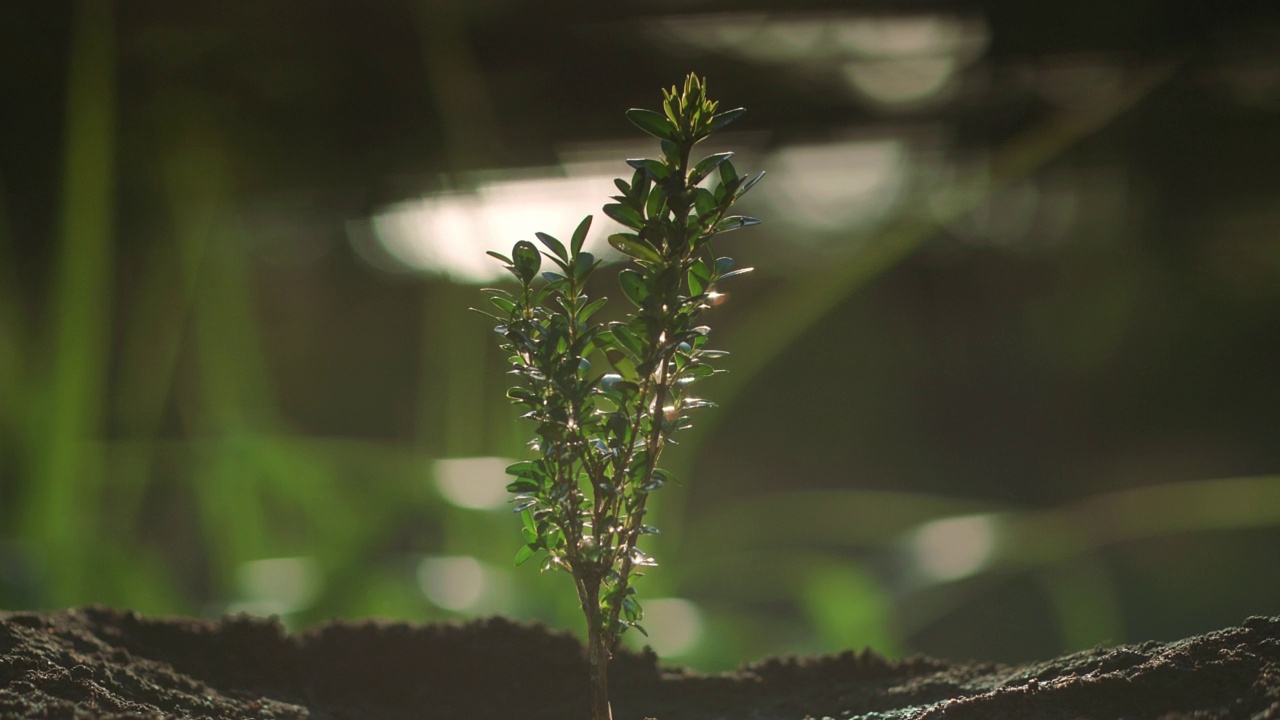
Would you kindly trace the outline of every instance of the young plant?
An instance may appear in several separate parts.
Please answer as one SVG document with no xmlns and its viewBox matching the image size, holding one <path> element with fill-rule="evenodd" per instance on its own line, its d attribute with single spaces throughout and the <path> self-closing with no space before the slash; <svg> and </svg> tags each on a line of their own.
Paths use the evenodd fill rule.
<svg viewBox="0 0 1280 720">
<path fill-rule="evenodd" d="M 625 114 L 631 122 L 660 141 L 661 159 L 627 160 L 634 171 L 629 180 L 614 180 L 620 193 L 602 211 L 629 230 L 609 237 L 609 243 L 629 259 L 618 280 L 630 306 L 624 320 L 602 324 L 592 319 L 606 300 L 588 298 L 585 287 L 601 261 L 582 248 L 593 218 L 585 217 L 567 245 L 546 233 L 536 233 L 542 249 L 528 241 L 516 242 L 509 257 L 491 252 L 518 281 L 518 290 L 488 289 L 486 294 L 502 315 L 493 315 L 517 382 L 506 394 L 537 427 L 531 446 L 535 457 L 507 468 L 526 543 L 515 556 L 517 565 L 542 552 L 542 570 L 561 569 L 571 574 L 586 621 L 594 720 L 610 719 L 606 670 L 614 643 L 629 626 L 641 631 L 642 611 L 631 582 L 656 562 L 638 546 L 641 537 L 658 531 L 644 521 L 649 494 L 675 478 L 657 462 L 676 432 L 689 426 L 688 412 L 713 405 L 690 394 L 693 384 L 718 372 L 710 362 L 725 353 L 707 348 L 709 328 L 700 322 L 702 314 L 719 299 L 717 284 L 750 268 L 734 269 L 731 258 L 717 256 L 712 243 L 722 233 L 759 223 L 755 218 L 730 215 L 732 205 L 764 175 L 739 176 L 725 151 L 690 162 L 694 146 L 744 113 L 742 108 L 721 112 L 705 94 L 705 81 L 690 73 L 682 89 L 664 91 L 663 113 L 634 108 Z M 596 372 L 596 365 L 607 365 L 610 372 Z"/>
</svg>

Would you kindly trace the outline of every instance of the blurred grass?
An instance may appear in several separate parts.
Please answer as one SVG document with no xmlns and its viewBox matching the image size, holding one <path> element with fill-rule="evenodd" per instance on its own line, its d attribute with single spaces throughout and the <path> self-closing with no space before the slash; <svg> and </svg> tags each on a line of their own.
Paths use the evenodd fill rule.
<svg viewBox="0 0 1280 720">
<path fill-rule="evenodd" d="M 82 2 L 74 22 L 69 65 L 66 144 L 63 170 L 60 249 L 53 288 L 52 346 L 47 351 L 48 378 L 43 396 L 29 407 L 42 429 L 31 458 L 33 483 L 26 489 L 24 530 L 35 546 L 44 567 L 58 571 L 45 573 L 44 579 L 56 597 L 82 601 L 89 599 L 89 578 L 95 559 L 90 551 L 101 523 L 96 508 L 104 479 L 96 438 L 102 436 L 109 342 L 112 323 L 116 97 L 113 4 L 108 2 Z"/>
</svg>

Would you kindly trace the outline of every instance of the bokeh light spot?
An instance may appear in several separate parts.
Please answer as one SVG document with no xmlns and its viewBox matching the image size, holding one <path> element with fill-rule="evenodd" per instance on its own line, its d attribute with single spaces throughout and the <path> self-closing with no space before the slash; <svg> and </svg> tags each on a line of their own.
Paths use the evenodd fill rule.
<svg viewBox="0 0 1280 720">
<path fill-rule="evenodd" d="M 703 622 L 701 613 L 694 603 L 680 598 L 662 598 L 643 601 L 644 617 L 642 624 L 649 636 L 645 642 L 651 646 L 655 652 L 662 656 L 677 656 L 692 650 L 703 635 Z"/>
<path fill-rule="evenodd" d="M 241 564 L 237 570 L 237 585 L 242 599 L 229 607 L 230 612 L 243 612 L 256 615 L 282 615 L 308 607 L 317 597 L 322 585 L 322 572 L 315 559 L 308 557 L 284 557 L 251 561 Z"/>
<path fill-rule="evenodd" d="M 869 139 L 787 147 L 778 151 L 769 161 L 771 175 L 778 178 L 769 184 L 769 192 L 762 197 L 771 204 L 771 212 L 792 224 L 814 230 L 833 232 L 843 232 L 867 226 L 884 217 L 895 205 L 903 189 L 908 169 L 907 154 L 904 142 L 898 139 Z"/>
<path fill-rule="evenodd" d="M 419 586 L 425 596 L 435 605 L 449 610 L 460 611 L 475 609 L 490 588 L 485 567 L 476 558 L 468 556 L 425 558 L 419 563 L 417 573 Z"/>
<path fill-rule="evenodd" d="M 365 227 L 352 228 L 352 244 L 372 265 L 442 275 L 463 283 L 487 283 L 506 275 L 499 263 L 485 254 L 490 249 L 506 254 L 517 240 L 530 239 L 536 230 L 567 240 L 584 216 L 592 213 L 612 188 L 613 174 L 567 166 L 555 170 L 547 169 L 541 176 L 513 177 L 509 174 L 479 181 L 473 192 L 449 192 L 395 204 L 378 213 Z M 599 256 L 610 253 L 605 239 L 611 226 L 609 219 L 597 215 L 585 246 Z"/>
<path fill-rule="evenodd" d="M 911 545 L 915 562 L 921 573 L 931 580 L 941 582 L 959 579 L 973 574 L 985 567 L 993 555 L 996 548 L 997 534 L 993 518 L 988 515 L 971 516 L 941 519 L 924 524 L 915 530 L 912 536 Z"/>
<path fill-rule="evenodd" d="M 503 508 L 509 496 L 505 488 L 509 481 L 504 469 L 514 461 L 508 459 L 495 457 L 440 459 L 435 464 L 435 480 L 437 488 L 443 498 L 455 506 L 472 509 L 489 510 Z"/>
</svg>

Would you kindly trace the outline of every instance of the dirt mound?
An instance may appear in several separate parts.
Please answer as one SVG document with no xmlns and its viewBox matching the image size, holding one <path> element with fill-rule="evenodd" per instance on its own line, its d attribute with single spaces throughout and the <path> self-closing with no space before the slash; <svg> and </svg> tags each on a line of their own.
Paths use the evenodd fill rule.
<svg viewBox="0 0 1280 720">
<path fill-rule="evenodd" d="M 498 618 L 461 624 L 334 623 L 291 636 L 275 621 L 237 617 L 216 622 L 184 618 L 143 618 L 134 613 L 91 607 L 55 613 L 0 613 L 0 717 L 62 719 L 249 718 L 267 720 L 397 720 L 401 718 L 562 720 L 588 717 L 587 671 L 580 644 L 569 634 Z M 1176 642 L 1101 648 L 1020 666 L 947 662 L 921 656 L 893 662 L 868 651 L 812 658 L 777 658 L 746 665 L 729 674 L 704 675 L 661 667 L 653 655 L 620 652 L 612 666 L 613 709 L 616 720 L 652 717 L 667 720 L 844 718 L 862 720 L 972 719 L 1063 720 L 1280 720 L 1280 618 L 1254 617 L 1240 626 Z"/>
</svg>

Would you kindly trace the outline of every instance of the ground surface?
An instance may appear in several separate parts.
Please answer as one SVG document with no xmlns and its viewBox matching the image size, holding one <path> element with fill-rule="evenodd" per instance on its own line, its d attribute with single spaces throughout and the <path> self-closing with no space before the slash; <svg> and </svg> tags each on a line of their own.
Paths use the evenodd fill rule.
<svg viewBox="0 0 1280 720">
<path fill-rule="evenodd" d="M 333 623 L 293 637 L 272 621 L 236 617 L 217 622 L 179 618 L 153 619 L 101 607 L 54 613 L 0 613 L 0 718 L 109 718 L 114 719 L 207 718 L 396 720 L 400 718 L 562 720 L 587 717 L 586 670 L 579 644 L 569 635 L 498 619 L 462 624 Z M 772 720 L 832 717 L 864 720 L 971 719 L 1066 720 L 1280 720 L 1280 618 L 1251 618 L 1240 626 L 1181 641 L 1098 649 L 1022 666 L 950 662 L 926 658 L 889 661 L 866 651 L 825 657 L 772 659 L 748 665 L 731 674 L 704 676 L 659 667 L 654 657 L 623 653 L 614 662 L 614 716 L 618 720 L 654 717 L 663 720 Z"/>
</svg>

